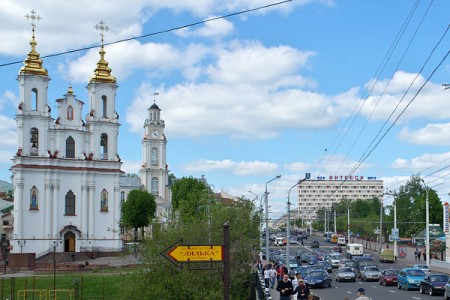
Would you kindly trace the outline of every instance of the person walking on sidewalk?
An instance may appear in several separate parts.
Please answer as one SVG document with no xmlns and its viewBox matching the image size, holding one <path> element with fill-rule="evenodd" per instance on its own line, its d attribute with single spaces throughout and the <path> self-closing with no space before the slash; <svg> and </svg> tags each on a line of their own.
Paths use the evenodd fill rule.
<svg viewBox="0 0 450 300">
<path fill-rule="evenodd" d="M 276 289 L 280 294 L 280 300 L 290 300 L 290 297 L 292 293 L 293 289 L 292 283 L 289 279 L 288 273 L 283 275 L 283 280 L 281 280 L 279 281 Z"/>
<path fill-rule="evenodd" d="M 420 263 L 421 255 L 421 251 L 419 250 L 417 254 L 417 259 Z"/>
<path fill-rule="evenodd" d="M 415 256 L 415 260 L 417 261 L 418 252 L 418 248 L 416 247 L 414 254 Z"/>
</svg>

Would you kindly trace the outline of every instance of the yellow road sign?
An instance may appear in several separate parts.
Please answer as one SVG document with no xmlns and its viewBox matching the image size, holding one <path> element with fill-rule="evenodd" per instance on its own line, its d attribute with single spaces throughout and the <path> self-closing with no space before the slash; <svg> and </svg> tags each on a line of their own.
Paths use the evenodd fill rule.
<svg viewBox="0 0 450 300">
<path fill-rule="evenodd" d="M 223 251 L 222 246 L 208 246 L 190 245 L 185 246 L 177 246 L 172 249 L 168 254 L 173 260 L 180 262 L 189 262 L 212 261 L 223 261 Z"/>
</svg>

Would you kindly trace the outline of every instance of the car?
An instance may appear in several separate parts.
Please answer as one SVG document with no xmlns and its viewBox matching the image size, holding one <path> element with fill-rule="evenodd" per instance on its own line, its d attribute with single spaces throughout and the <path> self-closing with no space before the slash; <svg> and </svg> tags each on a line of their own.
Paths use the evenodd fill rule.
<svg viewBox="0 0 450 300">
<path fill-rule="evenodd" d="M 423 280 L 426 276 L 426 275 L 423 270 L 416 268 L 404 268 L 399 271 L 398 276 L 398 289 L 406 288 L 405 289 L 405 290 L 409 290 L 414 288 L 419 289 L 421 280 Z"/>
<path fill-rule="evenodd" d="M 381 274 L 381 273 L 377 266 L 365 266 L 361 273 L 361 280 L 364 281 L 369 281 L 373 280 L 374 281 L 378 281 Z"/>
<path fill-rule="evenodd" d="M 448 282 L 449 280 L 449 276 L 445 274 L 433 274 L 435 273 L 427 275 L 422 281 L 421 279 L 419 290 L 421 294 L 429 293 L 430 297 L 431 296 L 438 294 L 445 294 L 445 286 Z"/>
<path fill-rule="evenodd" d="M 342 247 L 340 246 L 334 246 L 332 249 L 332 253 L 342 253 Z"/>
<path fill-rule="evenodd" d="M 393 285 L 397 285 L 398 281 L 398 272 L 400 272 L 396 269 L 386 269 L 381 271 L 380 277 L 379 281 L 380 285 L 386 285 L 384 286 Z"/>
<path fill-rule="evenodd" d="M 306 277 L 308 272 L 309 266 L 300 266 L 296 268 L 295 271 L 296 274 L 299 273 L 301 274 L 302 278 Z"/>
<path fill-rule="evenodd" d="M 444 299 L 446 300 L 450 300 L 450 281 L 445 285 L 444 292 Z"/>
<path fill-rule="evenodd" d="M 319 242 L 316 240 L 314 240 L 310 242 L 310 247 L 313 248 L 319 248 Z"/>
<path fill-rule="evenodd" d="M 379 260 L 381 262 L 389 262 L 393 263 L 395 260 L 395 258 L 394 253 L 392 249 L 382 249 L 380 253 Z"/>
<path fill-rule="evenodd" d="M 361 272 L 365 266 L 374 266 L 375 264 L 374 260 L 372 258 L 364 257 L 355 257 L 355 272 L 358 278 L 361 278 Z"/>
<path fill-rule="evenodd" d="M 341 259 L 339 263 L 338 268 L 343 267 L 347 266 L 346 265 L 346 263 L 353 262 L 355 262 L 351 259 L 343 258 L 345 259 Z"/>
<path fill-rule="evenodd" d="M 335 276 L 335 280 L 339 282 L 344 281 L 350 281 L 355 282 L 356 280 L 356 276 L 352 268 L 348 267 L 340 267 L 342 268 L 338 268 L 338 269 Z"/>
<path fill-rule="evenodd" d="M 329 273 L 332 273 L 332 266 L 330 262 L 328 261 L 318 261 L 316 264 L 317 266 L 322 268 Z"/>
<path fill-rule="evenodd" d="M 309 255 L 308 258 L 308 264 L 311 265 L 315 265 L 319 260 L 317 256 L 315 255 Z"/>
<path fill-rule="evenodd" d="M 339 266 L 339 264 L 342 258 L 342 255 L 338 254 L 331 254 L 330 257 L 330 261 L 333 268 L 338 268 Z"/>
<path fill-rule="evenodd" d="M 312 287 L 320 287 L 324 288 L 327 287 L 331 287 L 331 281 L 332 281 L 331 277 L 326 271 L 322 270 L 311 270 L 308 274 L 304 279 L 305 283 L 311 288 Z"/>
<path fill-rule="evenodd" d="M 413 266 L 413 268 L 420 269 L 426 273 L 424 274 L 429 274 L 430 272 L 430 271 L 429 267 L 425 264 L 417 264 Z"/>
</svg>

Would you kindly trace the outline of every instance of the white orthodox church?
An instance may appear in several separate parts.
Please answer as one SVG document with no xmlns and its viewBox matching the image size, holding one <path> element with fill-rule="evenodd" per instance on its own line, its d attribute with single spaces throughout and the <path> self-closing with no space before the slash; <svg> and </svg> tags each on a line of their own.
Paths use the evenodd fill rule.
<svg viewBox="0 0 450 300">
<path fill-rule="evenodd" d="M 37 258 L 56 248 L 56 252 L 76 252 L 93 250 L 118 251 L 124 247 L 120 229 L 121 211 L 121 202 L 125 201 L 129 191 L 134 188 L 143 188 L 155 195 L 157 204 L 157 216 L 159 222 L 164 222 L 170 211 L 170 191 L 168 185 L 168 168 L 166 162 L 166 146 L 167 142 L 164 132 L 165 123 L 161 119 L 159 107 L 154 103 L 148 110 L 148 118 L 144 124 L 143 152 L 140 173 L 139 183 L 131 183 L 121 170 L 121 161 L 118 154 L 119 117 L 115 109 L 117 84 L 106 60 L 102 37 L 102 46 L 99 52 L 100 58 L 87 87 L 89 97 L 87 115 L 83 118 L 82 114 L 85 103 L 77 99 L 70 85 L 63 98 L 56 100 L 56 119 L 52 117 L 52 112 L 47 95 L 50 78 L 36 49 L 36 42 L 33 25 L 31 49 L 18 76 L 20 95 L 20 101 L 15 118 L 17 124 L 18 148 L 12 167 L 14 191 L 14 230 L 10 241 L 12 253 L 36 253 Z"/>
</svg>

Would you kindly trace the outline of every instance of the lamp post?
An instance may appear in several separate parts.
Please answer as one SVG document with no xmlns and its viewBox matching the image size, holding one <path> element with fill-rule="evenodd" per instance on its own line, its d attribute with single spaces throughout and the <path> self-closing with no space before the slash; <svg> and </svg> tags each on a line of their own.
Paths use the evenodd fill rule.
<svg viewBox="0 0 450 300">
<path fill-rule="evenodd" d="M 397 233 L 397 219 L 396 208 L 396 204 L 395 193 L 394 193 L 391 191 L 386 189 L 384 195 L 388 195 L 393 196 L 394 200 L 393 199 L 394 213 L 394 232 Z M 398 254 L 397 243 L 398 236 L 392 236 L 392 237 L 394 241 L 394 258 L 397 258 Z"/>
<path fill-rule="evenodd" d="M 268 216 L 268 194 L 267 187 L 268 183 L 269 183 L 277 179 L 281 178 L 281 175 L 279 175 L 274 178 L 266 182 L 265 187 L 265 194 L 264 192 L 265 198 L 265 223 L 266 229 L 265 227 L 266 237 L 266 259 L 268 263 L 270 261 L 269 256 L 269 246 L 270 248 L 269 239 L 269 235 Z"/>
<path fill-rule="evenodd" d="M 383 200 L 380 200 L 380 223 L 379 240 L 379 250 L 381 254 L 382 246 L 382 228 L 383 212 Z"/>
<path fill-rule="evenodd" d="M 23 248 L 26 244 L 26 240 L 20 240 L 19 239 L 18 244 L 21 250 L 21 254 L 23 251 L 22 250 Z"/>
<path fill-rule="evenodd" d="M 422 184 L 423 183 L 426 194 L 426 208 L 425 206 L 426 212 L 426 235 L 425 239 L 426 247 L 426 263 L 429 269 L 430 263 L 430 248 L 429 239 L 430 235 L 429 230 L 429 190 L 433 187 L 428 187 L 425 183 L 423 179 L 421 179 Z M 443 183 L 440 183 L 433 186 L 434 187 L 441 184 Z"/>
<path fill-rule="evenodd" d="M 56 290 L 56 248 L 57 240 L 53 241 L 53 290 Z"/>
<path fill-rule="evenodd" d="M 310 178 L 310 173 L 306 173 L 305 176 L 305 178 L 300 180 L 294 185 L 289 189 L 288 193 L 287 212 L 287 249 L 286 247 L 287 256 L 286 261 L 288 269 L 289 271 L 290 265 L 290 246 L 291 240 L 290 242 L 291 237 L 290 218 L 290 204 L 291 206 L 290 199 L 290 193 L 292 189 L 306 180 Z"/>
</svg>

